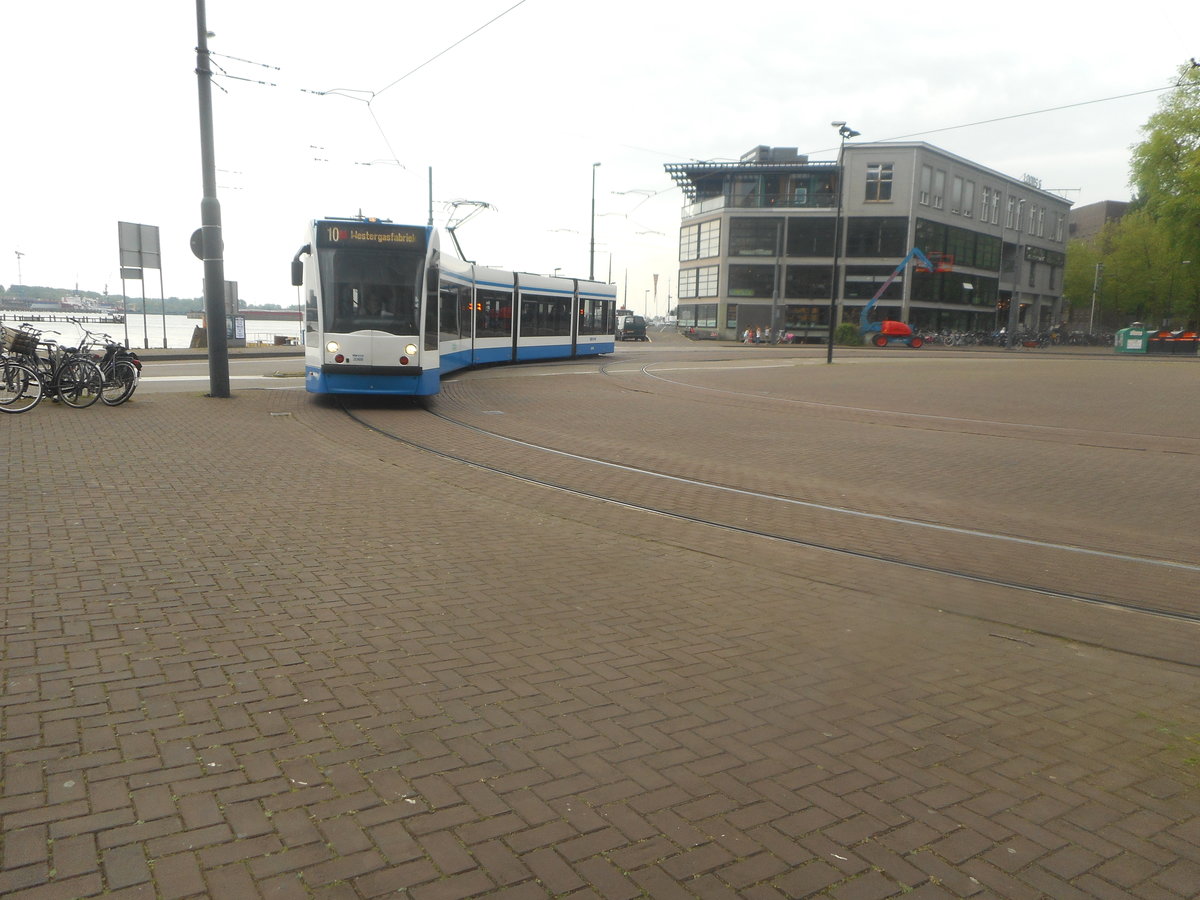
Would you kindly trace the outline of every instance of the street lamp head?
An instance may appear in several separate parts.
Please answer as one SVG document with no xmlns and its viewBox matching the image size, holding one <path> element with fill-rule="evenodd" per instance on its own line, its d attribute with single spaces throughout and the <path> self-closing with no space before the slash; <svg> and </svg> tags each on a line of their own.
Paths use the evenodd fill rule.
<svg viewBox="0 0 1200 900">
<path fill-rule="evenodd" d="M 834 127 L 841 127 L 847 124 L 845 121 L 833 121 L 829 124 Z"/>
<path fill-rule="evenodd" d="M 840 136 L 844 139 L 854 138 L 860 135 L 860 133 L 844 125 L 839 130 Z"/>
</svg>

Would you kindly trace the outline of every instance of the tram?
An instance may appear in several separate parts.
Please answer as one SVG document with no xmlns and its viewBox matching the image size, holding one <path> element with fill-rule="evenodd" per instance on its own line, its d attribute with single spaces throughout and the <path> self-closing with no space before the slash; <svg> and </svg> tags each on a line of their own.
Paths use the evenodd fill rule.
<svg viewBox="0 0 1200 900">
<path fill-rule="evenodd" d="M 582 279 L 545 276 L 481 267 L 441 253 L 436 229 L 362 217 L 316 219 L 309 224 L 306 240 L 292 261 L 292 284 L 302 288 L 307 391 L 314 393 L 428 396 L 438 393 L 443 376 L 463 367 L 594 356 L 614 352 L 616 286 Z"/>
</svg>

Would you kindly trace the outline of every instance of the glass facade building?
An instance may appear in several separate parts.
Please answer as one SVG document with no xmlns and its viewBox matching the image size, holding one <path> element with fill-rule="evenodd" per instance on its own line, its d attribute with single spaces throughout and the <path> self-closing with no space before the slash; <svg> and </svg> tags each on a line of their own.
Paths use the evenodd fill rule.
<svg viewBox="0 0 1200 900">
<path fill-rule="evenodd" d="M 880 295 L 876 318 L 900 319 L 919 330 L 994 331 L 1014 318 L 1019 327 L 1038 331 L 1063 321 L 1066 315 L 1061 298 L 1070 202 L 1041 188 L 1035 178 L 1006 176 L 923 143 L 850 143 L 839 161 L 813 161 L 789 148 L 756 147 L 735 163 L 697 162 L 665 166 L 686 197 L 680 230 L 677 311 L 679 327 L 703 329 L 732 340 L 749 328 L 774 328 L 792 332 L 797 338 L 823 342 L 828 334 L 831 300 L 838 321 L 858 322 L 860 312 L 913 247 L 946 261 L 945 271 L 915 273 L 912 266 Z"/>
</svg>

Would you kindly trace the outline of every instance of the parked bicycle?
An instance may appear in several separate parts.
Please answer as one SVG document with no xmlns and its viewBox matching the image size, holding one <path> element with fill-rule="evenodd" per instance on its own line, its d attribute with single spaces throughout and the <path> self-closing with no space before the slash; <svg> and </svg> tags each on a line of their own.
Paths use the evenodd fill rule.
<svg viewBox="0 0 1200 900">
<path fill-rule="evenodd" d="M 72 323 L 81 329 L 84 336 L 80 343 L 79 352 L 96 363 L 103 374 L 104 382 L 100 399 L 105 405 L 116 406 L 125 402 L 132 396 L 138 385 L 142 363 L 136 354 L 106 334 L 99 334 L 89 331 L 81 322 L 71 319 Z"/>
<path fill-rule="evenodd" d="M 18 357 L 8 355 L 14 351 L 15 344 L 19 349 L 23 342 L 21 330 L 4 326 L 0 346 L 0 412 L 16 414 L 26 412 L 36 407 L 42 398 L 43 393 L 41 380 L 36 370 L 21 362 Z"/>
<path fill-rule="evenodd" d="M 44 394 L 73 408 L 79 409 L 89 407 L 101 398 L 105 378 L 98 365 L 93 361 L 79 354 L 76 348 L 65 348 L 55 341 L 41 339 L 46 332 L 40 331 L 27 324 L 22 324 L 9 352 L 12 359 L 36 373 Z"/>
</svg>

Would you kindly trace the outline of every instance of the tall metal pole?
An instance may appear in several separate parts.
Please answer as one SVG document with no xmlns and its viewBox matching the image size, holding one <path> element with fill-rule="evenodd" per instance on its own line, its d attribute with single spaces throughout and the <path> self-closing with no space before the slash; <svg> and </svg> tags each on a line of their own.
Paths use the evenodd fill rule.
<svg viewBox="0 0 1200 900">
<path fill-rule="evenodd" d="M 832 364 L 835 335 L 837 301 L 839 282 L 838 273 L 841 239 L 840 233 L 844 188 L 844 148 L 847 137 L 858 136 L 859 133 L 849 128 L 846 122 L 834 121 L 832 125 L 839 128 L 840 142 L 837 171 L 837 201 L 835 221 L 833 264 L 827 343 L 827 364 Z"/>
<path fill-rule="evenodd" d="M 1091 310 L 1089 316 L 1089 325 L 1088 332 L 1089 336 L 1093 333 L 1096 302 L 1101 271 L 1103 267 L 1103 263 L 1096 263 L 1095 268 L 1094 281 L 1091 302 Z"/>
<path fill-rule="evenodd" d="M 163 277 L 161 265 L 159 269 L 160 279 L 160 298 L 162 314 L 163 338 L 163 349 L 167 349 L 168 345 L 166 316 L 165 309 L 165 295 L 163 283 Z"/>
<path fill-rule="evenodd" d="M 128 308 L 126 286 L 126 282 L 124 277 L 122 277 L 122 315 L 124 330 L 125 346 L 130 348 L 128 324 Z"/>
<path fill-rule="evenodd" d="M 140 270 L 143 277 L 141 280 L 142 300 L 143 329 L 144 333 L 143 347 L 149 349 L 147 313 L 147 301 L 145 291 L 144 274 L 144 270 Z"/>
<path fill-rule="evenodd" d="M 225 322 L 223 249 L 220 207 L 216 194 L 216 172 L 213 139 L 210 60 L 208 51 L 205 0 L 196 0 L 197 20 L 197 67 L 203 187 L 203 198 L 201 204 L 201 251 L 204 267 L 204 289 L 211 397 L 230 398 L 228 352 Z"/>
<path fill-rule="evenodd" d="M 777 339 L 780 298 L 783 292 L 782 287 L 783 278 L 782 267 L 784 219 L 781 217 L 777 223 L 776 233 L 775 258 L 771 314 L 771 336 Z"/>
<path fill-rule="evenodd" d="M 1017 220 L 1016 225 L 1017 237 L 1014 258 L 1013 288 L 1009 311 L 1006 340 L 1006 349 L 1012 349 L 1015 344 L 1015 333 L 1019 318 L 1020 307 L 1019 302 L 1019 283 L 1021 275 L 1021 240 L 1023 224 L 1023 212 L 1025 199 L 1019 199 L 1017 203 Z"/>
<path fill-rule="evenodd" d="M 591 217 L 590 247 L 589 258 L 589 280 L 594 281 L 595 228 L 595 221 L 596 217 L 595 210 L 596 176 L 596 169 L 602 164 L 599 162 L 595 162 L 592 167 Z"/>
</svg>

